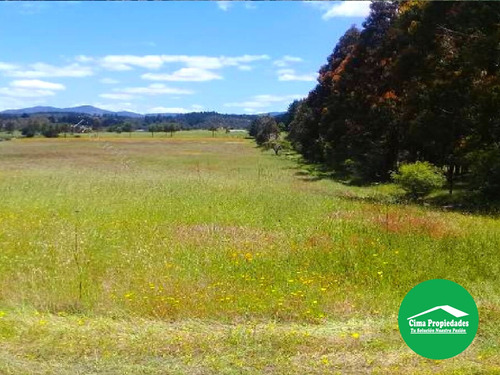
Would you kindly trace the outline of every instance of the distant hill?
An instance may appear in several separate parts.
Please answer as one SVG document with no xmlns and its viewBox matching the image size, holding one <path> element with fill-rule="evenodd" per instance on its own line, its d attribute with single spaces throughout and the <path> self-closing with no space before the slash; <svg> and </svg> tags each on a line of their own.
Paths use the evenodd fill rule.
<svg viewBox="0 0 500 375">
<path fill-rule="evenodd" d="M 33 107 L 21 109 L 5 110 L 0 113 L 18 115 L 20 115 L 24 113 L 29 114 L 40 113 L 53 112 L 57 112 L 62 110 L 55 107 L 45 106 L 35 106 L 37 107 Z"/>
<path fill-rule="evenodd" d="M 151 115 L 149 114 L 145 116 L 144 121 L 146 126 L 156 123 L 169 122 L 173 122 L 179 124 L 184 128 L 197 129 L 204 129 L 212 127 L 222 127 L 243 128 L 247 128 L 250 124 L 257 116 L 253 115 L 221 114 L 213 111 L 211 112 L 196 112 L 180 114 L 161 114 Z"/>
<path fill-rule="evenodd" d="M 92 106 L 88 105 L 81 106 L 66 108 L 60 108 L 48 106 L 38 106 L 27 108 L 11 110 L 7 110 L 0 112 L 4 114 L 20 115 L 25 114 L 50 113 L 78 113 L 90 115 L 115 115 L 127 117 L 143 117 L 143 115 L 132 112 L 126 111 L 115 112 L 106 110 Z"/>
<path fill-rule="evenodd" d="M 144 115 L 133 112 L 127 111 L 120 111 L 118 112 L 111 112 L 111 114 L 114 114 L 119 116 L 128 117 L 140 118 L 144 117 Z"/>
<path fill-rule="evenodd" d="M 63 108 L 59 111 L 61 112 L 80 113 L 94 115 L 114 114 L 112 113 L 114 112 L 110 111 L 101 109 L 93 106 L 87 105 L 82 105 L 84 106 L 80 106 L 68 108 Z"/>
<path fill-rule="evenodd" d="M 60 108 L 49 106 L 38 106 L 27 108 L 8 110 L 0 112 L 0 117 L 5 118 L 20 118 L 28 116 L 46 117 L 50 123 L 78 123 L 83 117 L 87 118 L 88 123 L 99 124 L 104 128 L 122 126 L 125 122 L 129 122 L 137 129 L 146 129 L 151 125 L 165 123 L 175 123 L 185 129 L 206 129 L 214 127 L 244 128 L 248 128 L 253 120 L 260 116 L 267 115 L 275 117 L 277 121 L 282 121 L 283 112 L 276 112 L 256 114 L 251 115 L 247 114 L 223 114 L 213 111 L 207 112 L 173 113 L 140 114 L 128 111 L 120 111 L 114 112 L 88 105 L 67 108 Z"/>
<path fill-rule="evenodd" d="M 141 118 L 146 115 L 128 111 L 119 111 L 115 112 L 88 105 L 79 106 L 66 108 L 60 108 L 49 106 L 40 106 L 18 109 L 12 109 L 1 111 L 0 114 L 19 115 L 25 114 L 54 113 L 75 113 L 100 116 L 105 115 L 115 115 L 124 117 Z M 184 113 L 152 113 L 145 116 L 155 116 L 159 115 L 162 116 L 175 117 L 185 115 Z M 272 112 L 268 113 L 262 113 L 257 115 L 268 115 L 275 117 L 279 117 L 286 112 Z M 229 116 L 240 116 L 250 118 L 254 117 L 254 115 L 218 114 L 216 115 Z M 205 112 L 212 114 L 217 114 L 214 112 Z"/>
</svg>

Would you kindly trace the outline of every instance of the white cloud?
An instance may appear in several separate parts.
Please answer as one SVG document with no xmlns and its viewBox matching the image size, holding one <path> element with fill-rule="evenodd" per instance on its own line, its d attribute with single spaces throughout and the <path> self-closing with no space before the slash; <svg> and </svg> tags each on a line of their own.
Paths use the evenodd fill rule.
<svg viewBox="0 0 500 375">
<path fill-rule="evenodd" d="M 143 56 L 125 55 L 108 55 L 103 58 L 100 62 L 101 66 L 105 68 L 105 69 L 121 71 L 127 70 L 131 70 L 132 66 L 136 66 L 148 69 L 156 69 L 160 68 L 163 64 L 162 57 L 158 55 L 147 55 Z"/>
<path fill-rule="evenodd" d="M 147 73 L 142 75 L 141 78 L 148 80 L 165 81 L 194 81 L 198 82 L 205 81 L 209 81 L 223 78 L 219 75 L 209 70 L 198 68 L 182 68 L 171 74 L 163 74 Z"/>
<path fill-rule="evenodd" d="M 160 106 L 151 108 L 146 112 L 149 113 L 187 113 L 200 111 L 205 107 L 198 105 L 191 105 L 191 107 L 190 108 L 178 107 L 166 107 Z"/>
<path fill-rule="evenodd" d="M 163 62 L 168 63 L 184 63 L 188 67 L 207 69 L 218 69 L 223 67 L 223 65 L 218 57 L 202 56 L 173 55 L 162 55 Z"/>
<path fill-rule="evenodd" d="M 269 60 L 269 55 L 246 55 L 229 57 L 225 56 L 220 56 L 216 57 L 212 56 L 166 55 L 147 55 L 143 56 L 129 55 L 108 55 L 101 58 L 95 58 L 81 55 L 76 57 L 77 61 L 82 62 L 95 62 L 103 68 L 108 70 L 121 71 L 131 70 L 135 67 L 139 67 L 147 69 L 160 69 L 164 64 L 173 63 L 182 63 L 188 68 L 211 69 L 218 69 L 229 66 L 237 66 L 261 60 Z"/>
<path fill-rule="evenodd" d="M 151 95 L 179 94 L 187 95 L 195 93 L 193 91 L 184 89 L 169 87 L 163 84 L 152 84 L 146 87 L 130 87 L 121 89 L 117 89 L 114 91 L 128 94 Z"/>
<path fill-rule="evenodd" d="M 220 0 L 215 0 L 219 9 L 225 11 L 229 10 L 233 5 L 232 1 L 235 1 L 233 0 L 226 1 Z M 252 10 L 257 8 L 258 7 L 249 0 L 246 0 L 242 2 L 246 3 L 245 4 L 245 9 Z"/>
<path fill-rule="evenodd" d="M 252 66 L 246 65 L 239 65 L 238 68 L 239 70 L 244 71 L 250 71 L 254 68 Z"/>
<path fill-rule="evenodd" d="M 94 58 L 84 55 L 79 55 L 75 57 L 75 59 L 77 62 L 86 63 L 93 62 L 94 60 Z"/>
<path fill-rule="evenodd" d="M 322 18 L 325 20 L 336 17 L 365 17 L 369 15 L 371 1 L 337 1 L 333 2 L 325 1 L 307 1 L 306 4 L 314 7 L 324 12 Z"/>
<path fill-rule="evenodd" d="M 0 63 L 0 71 L 9 71 L 18 69 L 18 66 L 12 64 L 1 62 Z"/>
<path fill-rule="evenodd" d="M 150 113 L 186 113 L 190 111 L 186 109 L 181 107 L 155 107 L 150 109 Z"/>
<path fill-rule="evenodd" d="M 281 96 L 277 95 L 266 95 L 258 95 L 251 97 L 249 101 L 226 103 L 223 105 L 226 107 L 232 107 L 243 108 L 244 111 L 250 113 L 263 112 L 265 108 L 278 104 L 285 104 L 297 99 L 303 98 L 303 95 L 285 95 Z"/>
<path fill-rule="evenodd" d="M 121 82 L 115 79 L 109 78 L 104 78 L 100 79 L 100 82 L 104 84 L 111 84 L 109 85 L 115 84 L 119 84 L 117 83 Z"/>
<path fill-rule="evenodd" d="M 365 17 L 369 15 L 371 2 L 367 1 L 344 1 L 339 4 L 333 5 L 322 17 L 324 20 L 329 19 L 335 17 Z"/>
<path fill-rule="evenodd" d="M 287 56 L 284 56 L 280 59 L 273 62 L 274 65 L 280 67 L 285 67 L 289 65 L 291 63 L 302 62 L 303 60 L 302 58 L 298 57 L 291 56 L 285 55 Z"/>
<path fill-rule="evenodd" d="M 55 83 L 39 80 L 15 80 L 10 83 L 11 87 L 28 89 L 53 90 L 65 90 L 65 86 L 59 83 Z"/>
<path fill-rule="evenodd" d="M 283 96 L 273 95 L 264 94 L 262 95 L 258 95 L 254 96 L 255 99 L 259 101 L 274 102 L 281 102 L 291 100 L 299 99 L 303 97 L 303 95 L 297 95 L 299 94 L 291 95 L 287 95 Z"/>
<path fill-rule="evenodd" d="M 31 70 L 22 70 L 18 69 L 10 70 L 5 71 L 5 75 L 13 77 L 26 78 L 33 78 L 56 77 L 85 77 L 93 75 L 93 70 L 89 67 L 83 66 L 79 64 L 73 64 L 65 66 L 60 67 L 51 65 L 44 63 L 37 63 L 29 65 Z"/>
<path fill-rule="evenodd" d="M 311 82 L 316 80 L 317 74 L 313 73 L 307 74 L 297 74 L 294 69 L 282 69 L 278 70 L 278 80 L 281 81 L 309 81 Z"/>
<path fill-rule="evenodd" d="M 147 113 L 186 113 L 190 112 L 190 110 L 180 107 L 164 107 L 160 106 L 158 107 L 154 107 L 149 109 Z"/>
<path fill-rule="evenodd" d="M 217 3 L 218 8 L 224 11 L 227 11 L 232 5 L 230 1 L 222 1 L 218 0 Z"/>
<path fill-rule="evenodd" d="M 49 96 L 54 96 L 57 90 L 64 90 L 65 86 L 60 84 L 38 80 L 15 80 L 9 83 L 9 87 L 0 87 L 0 96 L 4 96 L 10 98 L 39 98 Z"/>
<path fill-rule="evenodd" d="M 38 90 L 22 88 L 6 87 L 0 87 L 0 96 L 14 97 L 23 98 L 37 98 L 45 96 L 51 96 L 55 95 L 55 92 L 50 90 Z"/>
<path fill-rule="evenodd" d="M 122 93 L 105 93 L 98 95 L 103 98 L 117 100 L 129 100 L 133 98 L 134 98 L 134 96 L 130 94 Z"/>
<path fill-rule="evenodd" d="M 189 67 L 207 69 L 218 69 L 229 66 L 237 66 L 261 60 L 269 60 L 269 55 L 246 55 L 230 57 L 224 56 L 215 57 L 207 56 L 190 56 L 182 55 L 178 56 L 172 55 L 163 55 L 162 57 L 165 62 L 180 62 L 184 63 Z"/>
<path fill-rule="evenodd" d="M 119 111 L 127 111 L 139 113 L 136 106 L 132 103 L 126 102 L 122 102 L 118 103 L 97 103 L 91 104 L 94 106 L 103 109 L 116 112 Z"/>
<path fill-rule="evenodd" d="M 243 63 L 248 63 L 257 61 L 262 60 L 268 60 L 271 58 L 267 55 L 263 54 L 264 55 L 244 55 L 236 57 L 220 57 L 221 61 L 224 66 L 237 66 Z"/>
<path fill-rule="evenodd" d="M 156 83 L 145 87 L 135 87 L 117 88 L 113 89 L 113 92 L 103 93 L 98 96 L 106 99 L 117 100 L 125 100 L 139 99 L 143 96 L 171 95 L 184 95 L 193 94 L 194 91 L 177 88 L 169 87 L 163 84 Z"/>
</svg>

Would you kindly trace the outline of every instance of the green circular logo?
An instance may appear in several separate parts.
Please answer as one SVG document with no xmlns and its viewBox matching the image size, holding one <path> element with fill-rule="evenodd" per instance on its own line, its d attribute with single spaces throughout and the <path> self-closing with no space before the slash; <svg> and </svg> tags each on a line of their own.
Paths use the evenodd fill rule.
<svg viewBox="0 0 500 375">
<path fill-rule="evenodd" d="M 432 359 L 445 359 L 453 357 L 464 351 L 472 342 L 477 332 L 479 320 L 477 306 L 468 291 L 458 284 L 444 279 L 435 279 L 420 283 L 408 292 L 401 304 L 398 317 L 399 329 L 402 337 L 408 346 L 415 352 L 424 357 Z"/>
</svg>

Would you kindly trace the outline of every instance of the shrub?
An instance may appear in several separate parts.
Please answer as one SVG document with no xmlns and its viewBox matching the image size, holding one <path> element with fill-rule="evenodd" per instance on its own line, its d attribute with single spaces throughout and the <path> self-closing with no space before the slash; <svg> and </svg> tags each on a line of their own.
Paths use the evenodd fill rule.
<svg viewBox="0 0 500 375">
<path fill-rule="evenodd" d="M 59 136 L 59 132 L 57 128 L 54 126 L 47 126 L 42 129 L 42 132 L 41 132 L 44 137 L 51 138 L 56 138 Z"/>
<path fill-rule="evenodd" d="M 413 198 L 420 198 L 424 197 L 433 191 L 443 186 L 445 182 L 445 178 L 442 172 L 435 166 L 427 162 L 417 162 L 410 164 L 405 164 L 400 167 L 398 172 L 391 175 L 392 179 L 399 185 Z"/>
<path fill-rule="evenodd" d="M 274 154 L 278 155 L 282 152 L 286 152 L 287 154 L 291 149 L 292 151 L 292 147 L 289 141 L 285 140 L 273 140 L 265 142 L 261 145 L 264 151 L 265 150 L 271 150 L 271 149 L 276 153 Z"/>
<path fill-rule="evenodd" d="M 31 138 L 35 136 L 36 132 L 35 128 L 30 126 L 26 126 L 28 127 L 23 127 L 21 130 L 21 134 L 26 137 L 29 138 Z"/>
<path fill-rule="evenodd" d="M 468 160 L 470 164 L 471 180 L 471 187 L 475 190 L 479 191 L 489 198 L 496 198 L 500 197 L 500 145 L 494 145 L 483 150 L 476 151 L 468 155 Z"/>
</svg>

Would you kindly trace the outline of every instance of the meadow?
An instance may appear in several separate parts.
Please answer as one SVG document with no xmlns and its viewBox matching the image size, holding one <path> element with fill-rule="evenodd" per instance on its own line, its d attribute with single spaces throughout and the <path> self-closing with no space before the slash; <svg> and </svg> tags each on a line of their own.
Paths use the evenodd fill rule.
<svg viewBox="0 0 500 375">
<path fill-rule="evenodd" d="M 500 219 L 490 216 L 447 211 L 430 206 L 392 204 L 393 186 L 355 187 L 316 177 L 292 154 L 277 156 L 271 151 L 262 151 L 244 135 L 189 131 L 171 135 L 146 133 L 85 135 L 80 137 L 17 139 L 0 142 L 0 374 L 321 374 L 325 373 L 464 374 L 500 374 Z M 397 312 L 403 296 L 420 281 L 442 277 L 459 283 L 471 293 L 479 307 L 480 323 L 477 338 L 465 352 L 450 360 L 434 361 L 417 356 L 404 344 L 397 329 Z"/>
</svg>

